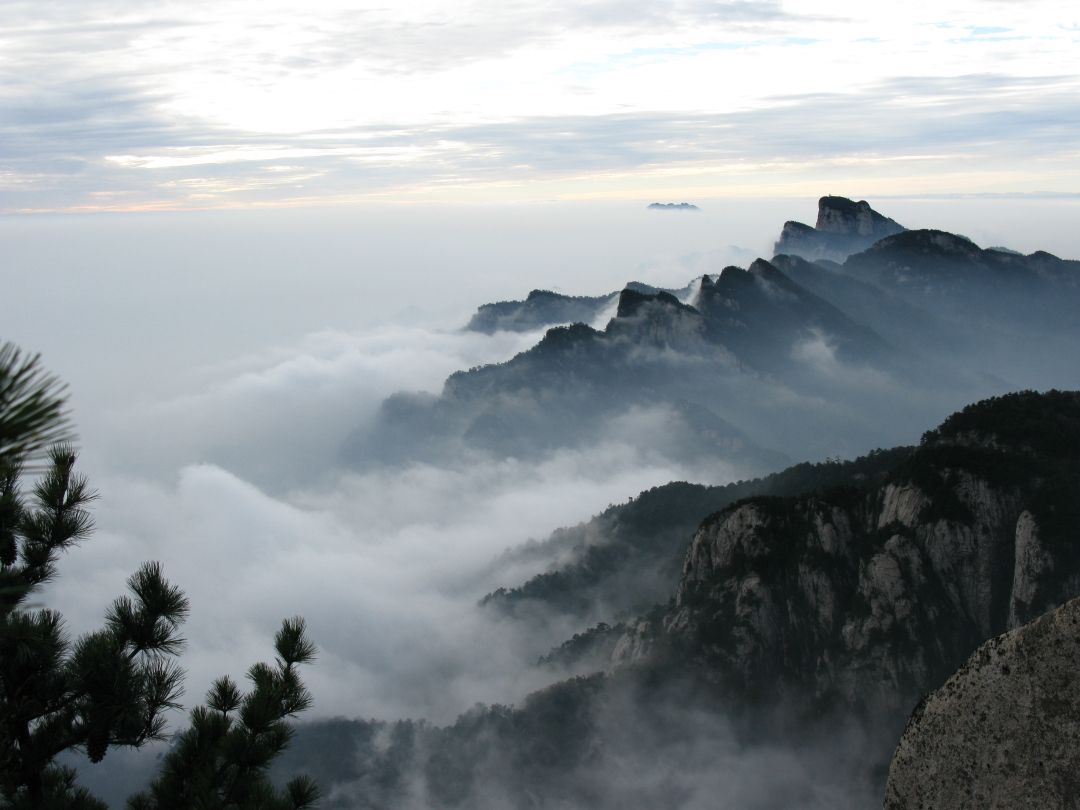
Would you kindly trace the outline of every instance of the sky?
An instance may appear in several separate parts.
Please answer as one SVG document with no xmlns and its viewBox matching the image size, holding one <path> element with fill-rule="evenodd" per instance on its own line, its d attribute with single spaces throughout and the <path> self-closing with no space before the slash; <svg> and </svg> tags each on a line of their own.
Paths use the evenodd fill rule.
<svg viewBox="0 0 1080 810">
<path fill-rule="evenodd" d="M 741 198 L 837 194 L 857 184 L 865 196 L 1076 195 L 1080 161 L 1080 12 L 1072 2 L 957 1 L 888 3 L 659 0 L 646 4 L 613 0 L 527 2 L 422 0 L 405 4 L 229 0 L 139 3 L 116 0 L 0 0 L 0 211 L 9 213 L 174 210 L 384 203 Z"/>
</svg>

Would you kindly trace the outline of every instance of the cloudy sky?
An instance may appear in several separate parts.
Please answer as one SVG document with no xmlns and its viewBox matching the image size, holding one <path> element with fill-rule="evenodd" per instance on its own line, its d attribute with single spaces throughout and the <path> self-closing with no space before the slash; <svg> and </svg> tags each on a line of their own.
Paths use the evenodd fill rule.
<svg viewBox="0 0 1080 810">
<path fill-rule="evenodd" d="M 1080 122 L 1080 15 L 1074 2 L 918 0 L 903 3 L 656 0 L 647 4 L 617 0 L 417 0 L 404 4 L 327 0 L 302 4 L 280 0 L 229 0 L 140 3 L 117 0 L 0 0 L 0 210 L 8 212 L 179 209 L 393 201 L 517 201 L 553 199 L 818 195 L 826 178 L 839 189 L 857 179 L 869 195 L 1075 193 Z"/>
</svg>

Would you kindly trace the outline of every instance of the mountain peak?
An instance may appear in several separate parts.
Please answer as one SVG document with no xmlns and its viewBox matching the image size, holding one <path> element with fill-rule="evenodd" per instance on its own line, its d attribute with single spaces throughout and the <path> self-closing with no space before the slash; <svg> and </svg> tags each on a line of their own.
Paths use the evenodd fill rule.
<svg viewBox="0 0 1080 810">
<path fill-rule="evenodd" d="M 824 258 L 841 261 L 851 254 L 865 249 L 879 240 L 905 230 L 900 224 L 876 211 L 864 200 L 856 201 L 843 197 L 829 195 L 819 199 L 816 226 L 812 227 L 800 222 L 790 221 L 785 223 L 780 237 L 775 245 L 774 252 L 794 254 L 812 260 Z"/>
<path fill-rule="evenodd" d="M 878 238 L 902 231 L 903 227 L 891 219 L 877 212 L 864 199 L 856 202 L 844 197 L 832 196 L 825 196 L 819 199 L 816 231 L 851 236 L 869 236 Z"/>
</svg>

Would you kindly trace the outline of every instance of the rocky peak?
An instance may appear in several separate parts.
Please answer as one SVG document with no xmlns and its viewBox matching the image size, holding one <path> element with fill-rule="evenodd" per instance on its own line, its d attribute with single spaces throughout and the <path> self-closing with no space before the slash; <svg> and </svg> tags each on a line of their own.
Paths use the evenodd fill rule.
<svg viewBox="0 0 1080 810">
<path fill-rule="evenodd" d="M 855 202 L 847 198 L 835 196 L 825 196 L 819 199 L 816 230 L 820 232 L 850 236 L 871 237 L 878 239 L 904 230 L 902 226 L 872 209 L 868 202 L 862 200 Z"/>
<path fill-rule="evenodd" d="M 843 197 L 826 196 L 819 199 L 816 228 L 797 221 L 789 221 L 784 224 L 780 237 L 775 245 L 774 252 L 797 255 L 810 260 L 828 259 L 842 262 L 847 256 L 865 249 L 880 239 L 906 230 L 900 224 L 874 210 L 865 200 L 856 202 Z"/>
</svg>

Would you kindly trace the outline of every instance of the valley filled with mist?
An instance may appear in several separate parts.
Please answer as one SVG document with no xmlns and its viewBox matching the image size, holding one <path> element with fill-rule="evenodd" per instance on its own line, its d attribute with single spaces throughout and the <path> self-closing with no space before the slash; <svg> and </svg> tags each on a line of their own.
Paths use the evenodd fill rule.
<svg viewBox="0 0 1080 810">
<path fill-rule="evenodd" d="M 889 758 L 911 709 L 980 643 L 1080 593 L 1077 576 L 1031 581 L 1023 609 L 979 602 L 1005 563 L 970 561 L 972 582 L 945 597 L 932 590 L 969 563 L 928 552 L 919 533 L 981 522 L 980 460 L 941 460 L 956 443 L 923 436 L 972 403 L 1026 389 L 1080 389 L 1079 288 L 1074 199 L 871 199 L 875 220 L 842 198 L 702 202 L 699 210 L 659 210 L 605 203 L 433 209 L 406 207 L 327 213 L 235 213 L 213 225 L 200 214 L 129 216 L 96 224 L 46 217 L 4 234 L 20 267 L 19 308 L 5 313 L 5 333 L 68 383 L 82 467 L 99 493 L 93 537 L 66 555 L 41 600 L 63 613 L 73 634 L 91 630 L 141 562 L 156 559 L 188 596 L 185 705 L 193 705 L 221 672 L 239 675 L 264 656 L 282 616 L 303 615 L 320 654 L 304 676 L 314 698 L 278 771 L 312 773 L 328 807 L 811 807 L 880 805 Z M 117 806 L 151 776 L 163 744 L 79 764 L 80 782 Z M 727 515 L 756 537 L 833 537 L 794 559 L 764 559 L 749 539 L 739 552 L 702 551 Z M 1069 501 L 1028 484 L 1003 496 L 1002 516 Z M 1075 429 L 1074 400 L 1042 406 Z M 1058 570 L 1075 570 L 1071 547 L 1055 551 Z M 739 512 L 747 498 L 764 500 L 760 516 Z"/>
</svg>

